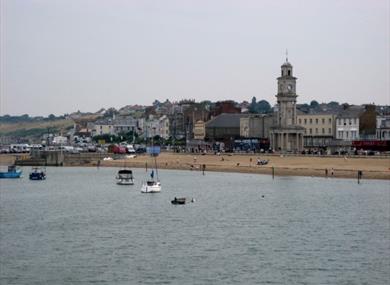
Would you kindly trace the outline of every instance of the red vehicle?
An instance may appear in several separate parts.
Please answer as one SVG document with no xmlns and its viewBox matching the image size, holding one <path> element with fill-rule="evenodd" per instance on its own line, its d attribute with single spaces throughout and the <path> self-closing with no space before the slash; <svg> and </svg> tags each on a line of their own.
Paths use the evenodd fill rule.
<svg viewBox="0 0 390 285">
<path fill-rule="evenodd" d="M 115 145 L 111 145 L 108 147 L 108 151 L 109 153 L 120 154 L 126 154 L 127 152 L 127 148 L 124 146 Z"/>
<path fill-rule="evenodd" d="M 390 141 L 388 140 L 382 140 L 384 141 L 376 140 L 361 140 L 357 141 L 352 141 L 352 147 L 356 148 L 358 150 L 363 149 L 363 150 L 382 151 L 390 151 Z"/>
</svg>

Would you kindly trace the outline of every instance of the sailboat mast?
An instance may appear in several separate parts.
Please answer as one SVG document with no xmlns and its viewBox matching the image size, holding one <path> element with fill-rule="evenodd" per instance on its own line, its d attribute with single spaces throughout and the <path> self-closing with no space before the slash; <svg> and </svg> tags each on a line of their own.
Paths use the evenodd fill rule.
<svg viewBox="0 0 390 285">
<path fill-rule="evenodd" d="M 156 176 L 156 177 L 158 181 L 158 174 L 157 161 L 156 159 L 157 155 L 154 155 L 155 161 Z"/>
</svg>

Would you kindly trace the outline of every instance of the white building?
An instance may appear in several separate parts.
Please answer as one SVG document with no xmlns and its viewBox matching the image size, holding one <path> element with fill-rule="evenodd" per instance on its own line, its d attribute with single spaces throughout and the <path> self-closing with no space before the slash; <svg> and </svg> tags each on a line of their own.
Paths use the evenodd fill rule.
<svg viewBox="0 0 390 285">
<path fill-rule="evenodd" d="M 336 119 L 336 139 L 347 141 L 358 140 L 359 138 L 359 119 L 365 108 L 361 106 L 350 106 L 339 114 Z"/>
<path fill-rule="evenodd" d="M 112 118 L 107 119 L 103 119 L 97 120 L 94 124 L 92 134 L 93 132 L 93 136 L 100 135 L 106 135 L 104 134 L 113 135 L 117 135 L 123 133 L 127 133 L 131 131 L 136 131 L 137 127 L 137 120 L 129 116 L 118 116 L 118 117 L 111 119 Z"/>
<path fill-rule="evenodd" d="M 170 136 L 169 128 L 170 130 L 169 118 L 165 115 L 159 118 L 159 135 L 164 139 L 168 139 Z"/>
<path fill-rule="evenodd" d="M 154 116 L 149 116 L 149 119 L 144 121 L 143 124 L 143 131 L 144 137 L 149 138 L 151 138 L 155 136 L 159 136 L 164 139 L 168 139 L 170 137 L 170 133 L 169 128 L 170 130 L 169 118 L 165 115 L 164 115 L 159 118 L 155 118 Z"/>
<path fill-rule="evenodd" d="M 93 136 L 99 135 L 103 135 L 107 134 L 110 135 L 114 135 L 115 133 L 114 125 L 112 119 L 103 119 L 95 122 L 94 125 L 92 133 Z"/>
<path fill-rule="evenodd" d="M 137 127 L 137 120 L 136 120 L 130 116 L 125 116 L 127 117 L 119 117 L 113 121 L 114 133 L 116 134 L 123 133 L 127 133 L 131 131 L 135 131 Z"/>
<path fill-rule="evenodd" d="M 379 115 L 381 116 L 377 116 L 376 127 L 376 138 L 380 140 L 390 140 L 390 115 Z"/>
<path fill-rule="evenodd" d="M 151 116 L 149 119 L 144 122 L 144 134 L 145 138 L 151 138 L 155 136 L 160 135 L 159 129 L 160 125 L 160 123 L 159 119 L 156 119 Z"/>
<path fill-rule="evenodd" d="M 67 137 L 61 136 L 55 136 L 53 139 L 52 143 L 55 144 L 67 144 L 68 140 Z"/>
</svg>

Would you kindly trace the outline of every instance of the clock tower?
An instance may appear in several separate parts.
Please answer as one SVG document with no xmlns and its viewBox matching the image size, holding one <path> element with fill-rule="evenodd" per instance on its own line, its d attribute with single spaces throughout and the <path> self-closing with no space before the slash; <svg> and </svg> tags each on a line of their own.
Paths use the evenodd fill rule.
<svg viewBox="0 0 390 285">
<path fill-rule="evenodd" d="M 281 67 L 281 76 L 277 78 L 278 89 L 276 97 L 278 106 L 277 125 L 281 127 L 285 127 L 296 124 L 296 97 L 297 99 L 296 90 L 296 82 L 297 78 L 293 76 L 293 68 L 291 64 L 287 60 Z"/>
<path fill-rule="evenodd" d="M 276 113 L 276 124 L 271 131 L 271 140 L 274 150 L 287 151 L 301 151 L 303 147 L 303 140 L 304 128 L 297 125 L 296 103 L 297 99 L 296 88 L 296 82 L 297 78 L 293 76 L 293 66 L 289 63 L 287 57 L 285 62 L 281 65 L 281 75 L 277 79 L 277 94 L 276 94 L 278 110 Z"/>
</svg>

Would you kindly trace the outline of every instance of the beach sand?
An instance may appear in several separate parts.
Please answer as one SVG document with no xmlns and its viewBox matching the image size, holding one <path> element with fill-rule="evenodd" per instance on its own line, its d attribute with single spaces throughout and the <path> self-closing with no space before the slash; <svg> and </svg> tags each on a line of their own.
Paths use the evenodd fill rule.
<svg viewBox="0 0 390 285">
<path fill-rule="evenodd" d="M 369 157 L 359 158 L 330 157 L 286 156 L 269 155 L 265 156 L 253 155 L 213 155 L 211 154 L 205 155 L 162 153 L 157 159 L 157 164 L 160 169 L 181 169 L 197 171 L 201 171 L 203 163 L 206 167 L 206 171 L 236 172 L 266 174 L 272 175 L 272 168 L 274 168 L 274 174 L 281 176 L 310 176 L 325 177 L 327 168 L 328 177 L 349 178 L 357 178 L 357 174 L 358 170 L 363 171 L 363 179 L 390 179 L 390 158 Z M 144 155 L 133 158 L 129 158 L 121 160 L 105 161 L 101 161 L 101 166 L 115 166 L 140 167 L 145 168 L 147 162 L 149 168 L 154 165 L 154 161 L 150 156 Z M 256 162 L 258 158 L 269 160 L 267 165 L 257 166 Z"/>
<path fill-rule="evenodd" d="M 307 176 L 326 177 L 326 168 L 328 177 L 347 178 L 357 178 L 357 174 L 358 170 L 363 171 L 363 179 L 390 179 L 390 157 L 345 157 L 293 156 L 246 154 L 235 154 L 231 155 L 225 154 L 219 155 L 209 154 L 205 155 L 191 154 L 161 153 L 157 159 L 158 168 L 163 169 L 176 169 L 198 171 L 202 171 L 202 165 L 205 164 L 205 171 L 235 172 L 265 174 L 272 175 L 274 169 L 274 176 Z M 147 163 L 149 169 L 154 166 L 154 159 L 148 155 L 138 155 L 134 158 L 130 158 L 104 161 L 100 160 L 100 166 L 115 167 L 128 167 L 145 168 Z M 15 157 L 11 155 L 0 155 L 0 164 L 5 165 L 13 164 Z M 269 164 L 260 166 L 255 164 L 258 158 L 261 159 L 269 160 Z M 84 164 L 80 166 L 97 166 L 98 162 L 95 160 L 88 164 Z M 65 165 L 66 166 L 79 166 L 80 164 Z"/>
</svg>

